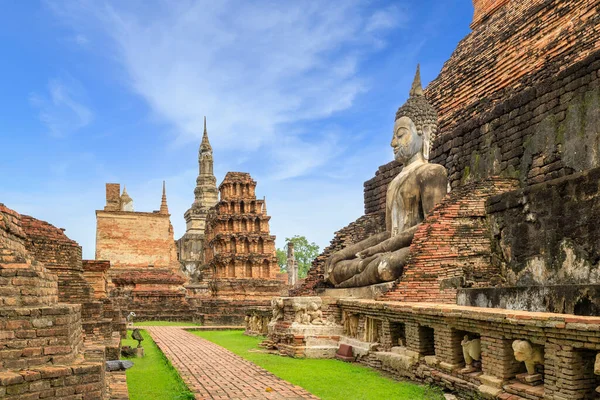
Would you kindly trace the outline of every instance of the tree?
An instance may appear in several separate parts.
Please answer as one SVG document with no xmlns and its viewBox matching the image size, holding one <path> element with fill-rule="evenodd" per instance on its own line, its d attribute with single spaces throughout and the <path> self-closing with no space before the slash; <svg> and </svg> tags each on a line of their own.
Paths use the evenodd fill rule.
<svg viewBox="0 0 600 400">
<path fill-rule="evenodd" d="M 279 267 L 282 272 L 286 272 L 287 254 L 286 248 L 284 246 L 284 250 L 280 249 L 276 249 L 276 254 Z"/>
<path fill-rule="evenodd" d="M 298 274 L 299 278 L 305 278 L 309 269 L 310 269 L 312 262 L 319 254 L 320 249 L 316 243 L 308 241 L 305 236 L 296 235 L 291 238 L 286 238 L 286 246 L 282 249 L 276 249 L 278 263 L 282 271 L 283 272 L 287 272 L 287 243 L 291 241 L 294 245 L 294 252 L 298 267 Z"/>
</svg>

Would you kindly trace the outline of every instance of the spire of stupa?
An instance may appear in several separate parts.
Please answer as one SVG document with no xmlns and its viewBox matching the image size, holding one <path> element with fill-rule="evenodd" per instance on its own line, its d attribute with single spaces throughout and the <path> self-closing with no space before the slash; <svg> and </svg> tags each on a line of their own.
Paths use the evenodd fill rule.
<svg viewBox="0 0 600 400">
<path fill-rule="evenodd" d="M 163 185 L 162 196 L 161 204 L 160 208 L 159 213 L 164 214 L 169 214 L 169 212 L 167 204 L 166 189 L 166 185 L 165 181 L 163 181 Z"/>
<path fill-rule="evenodd" d="M 212 151 L 212 148 L 209 141 L 208 137 L 206 121 L 206 117 L 204 117 L 204 128 L 202 140 L 200 146 L 200 155 L 204 152 L 208 151 Z"/>
</svg>

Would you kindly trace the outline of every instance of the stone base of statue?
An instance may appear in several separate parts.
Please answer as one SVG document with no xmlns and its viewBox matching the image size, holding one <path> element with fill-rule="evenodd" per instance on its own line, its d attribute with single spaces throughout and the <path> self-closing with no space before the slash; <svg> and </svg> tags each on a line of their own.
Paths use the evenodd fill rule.
<svg viewBox="0 0 600 400">
<path fill-rule="evenodd" d="M 280 353 L 288 356 L 300 358 L 334 358 L 338 347 L 339 339 L 343 332 L 343 327 L 333 322 L 333 316 L 329 314 L 328 305 L 319 297 L 283 297 L 274 302 L 273 320 L 268 325 L 268 340 Z"/>
<path fill-rule="evenodd" d="M 543 378 L 542 374 L 537 373 L 535 374 L 522 373 L 516 375 L 516 379 L 522 383 L 533 386 L 537 386 L 543 384 Z"/>
<path fill-rule="evenodd" d="M 385 293 L 392 288 L 394 281 L 388 282 L 361 287 L 345 288 L 333 288 L 325 289 L 322 293 L 323 296 L 330 297 L 335 299 L 342 298 L 374 299 Z"/>
</svg>

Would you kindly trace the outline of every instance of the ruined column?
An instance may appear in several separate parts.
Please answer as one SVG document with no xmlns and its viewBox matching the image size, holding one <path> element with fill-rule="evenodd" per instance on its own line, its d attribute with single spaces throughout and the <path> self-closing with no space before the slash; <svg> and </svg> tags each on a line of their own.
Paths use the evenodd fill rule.
<svg viewBox="0 0 600 400">
<path fill-rule="evenodd" d="M 294 246 L 293 242 L 288 242 L 287 247 L 287 259 L 288 281 L 288 285 L 293 287 L 297 284 L 298 280 L 298 266 L 297 262 L 295 258 L 294 250 Z"/>
</svg>

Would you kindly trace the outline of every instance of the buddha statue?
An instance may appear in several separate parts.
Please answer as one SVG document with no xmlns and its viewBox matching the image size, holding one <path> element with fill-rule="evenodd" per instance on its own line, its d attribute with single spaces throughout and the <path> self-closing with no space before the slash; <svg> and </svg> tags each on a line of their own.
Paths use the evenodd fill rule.
<svg viewBox="0 0 600 400">
<path fill-rule="evenodd" d="M 358 287 L 396 280 L 402 273 L 413 237 L 418 227 L 433 208 L 447 193 L 447 172 L 443 166 L 428 163 L 429 149 L 437 130 L 437 112 L 424 96 L 421 84 L 418 66 L 408 101 L 397 110 L 391 145 L 395 157 L 403 166 L 402 170 L 389 184 L 386 195 L 386 231 L 372 236 L 358 243 L 349 246 L 331 255 L 325 265 L 325 279 L 337 288 Z"/>
</svg>

